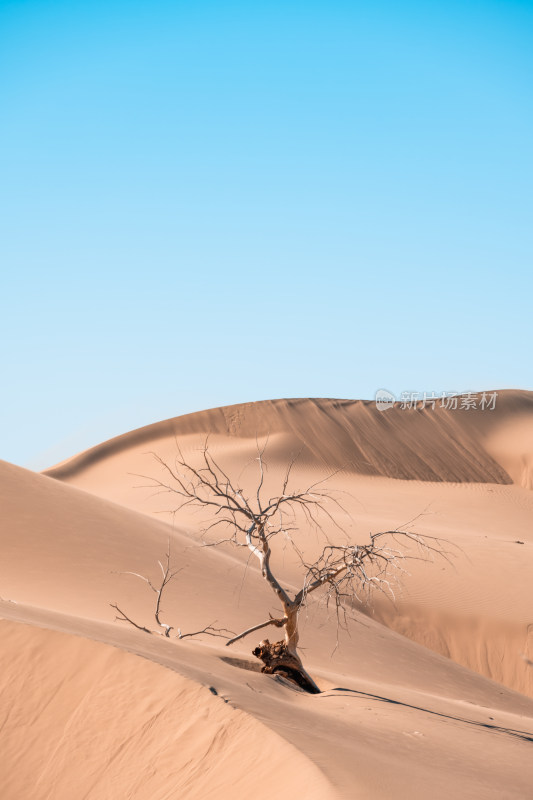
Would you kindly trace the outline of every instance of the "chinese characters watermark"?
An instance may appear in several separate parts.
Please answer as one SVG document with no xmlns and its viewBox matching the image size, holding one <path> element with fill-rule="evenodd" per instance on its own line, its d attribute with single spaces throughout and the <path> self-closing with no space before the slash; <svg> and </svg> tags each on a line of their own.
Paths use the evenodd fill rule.
<svg viewBox="0 0 533 800">
<path fill-rule="evenodd" d="M 402 392 L 398 401 L 394 394 L 385 389 L 381 389 L 376 392 L 375 399 L 377 410 L 384 411 L 396 406 L 403 410 L 428 408 L 433 410 L 437 407 L 447 410 L 470 410 L 491 411 L 495 409 L 498 392 L 484 392 L 480 393 L 466 392 L 461 393 L 455 392 L 442 392 L 438 395 L 434 392 Z"/>
</svg>

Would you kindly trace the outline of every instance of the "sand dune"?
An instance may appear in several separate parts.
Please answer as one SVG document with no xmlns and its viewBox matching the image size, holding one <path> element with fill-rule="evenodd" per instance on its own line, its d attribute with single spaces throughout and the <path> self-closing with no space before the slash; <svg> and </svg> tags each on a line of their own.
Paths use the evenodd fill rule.
<svg viewBox="0 0 533 800">
<path fill-rule="evenodd" d="M 503 391 L 498 393 L 495 410 L 465 409 L 449 410 L 438 406 L 413 409 L 401 409 L 398 405 L 386 411 L 379 411 L 372 401 L 313 399 L 275 400 L 224 407 L 187 415 L 151 425 L 112 439 L 48 470 L 47 474 L 63 480 L 78 480 L 95 465 L 122 451 L 150 449 L 155 443 L 168 438 L 208 434 L 231 440 L 270 436 L 283 439 L 282 454 L 299 451 L 301 460 L 319 464 L 327 468 L 345 468 L 358 474 L 430 481 L 517 483 L 522 486 L 524 463 L 530 466 L 533 425 L 533 392 Z M 508 427 L 511 422 L 517 433 L 500 445 L 500 432 Z M 527 432 L 527 441 L 522 440 L 518 432 Z"/>
<path fill-rule="evenodd" d="M 26 798 L 64 800 L 81 797 L 133 797 L 154 800 L 172 797 L 203 798 L 211 796 L 254 796 L 257 782 L 270 785 L 271 791 L 305 792 L 305 796 L 318 800 L 334 796 L 327 780 L 309 760 L 251 716 L 215 698 L 209 689 L 151 661 L 138 658 L 123 651 L 81 638 L 3 621 L 0 631 L 8 646 L 0 651 L 0 698 L 2 702 L 2 799 L 11 800 Z"/>
<path fill-rule="evenodd" d="M 372 403 L 323 400 L 273 401 L 202 412 L 134 431 L 91 449 L 40 475 L 0 461 L 1 522 L 0 609 L 2 637 L 0 695 L 1 798 L 141 798 L 268 797 L 281 792 L 315 798 L 526 798 L 533 781 L 533 671 L 522 656 L 533 656 L 532 575 L 533 561 L 533 496 L 529 490 L 533 394 L 504 391 L 494 412 L 377 411 Z M 384 598 L 356 612 L 357 621 L 339 636 L 323 605 L 312 605 L 303 621 L 302 644 L 306 664 L 324 693 L 309 697 L 281 679 L 262 675 L 250 653 L 260 634 L 227 648 L 219 638 L 171 639 L 143 633 L 115 620 L 114 602 L 142 625 L 153 625 L 153 596 L 147 586 L 127 572 L 140 572 L 154 579 L 170 539 L 172 563 L 181 570 L 164 595 L 163 620 L 187 633 L 212 623 L 238 632 L 277 610 L 273 595 L 241 550 L 202 547 L 202 519 L 190 513 L 171 518 L 172 496 L 155 494 L 144 477 L 158 475 L 150 450 L 172 461 L 177 441 L 187 457 L 195 458 L 207 434 L 215 456 L 246 487 L 252 485 L 258 438 L 269 436 L 267 486 L 274 491 L 290 456 L 299 453 L 293 479 L 303 486 L 339 467 L 329 486 L 343 502 L 335 517 L 353 541 L 414 519 L 418 531 L 448 539 L 455 552 L 452 562 L 414 563 L 395 605 Z M 297 560 L 282 552 L 274 564 L 288 585 L 297 588 L 301 579 Z M 299 541 L 310 555 L 318 542 L 305 527 Z"/>
<path fill-rule="evenodd" d="M 436 661 L 436 685 L 430 690 L 432 669 L 424 659 L 418 669 L 423 682 L 417 690 L 403 685 L 403 658 L 390 673 L 393 683 L 343 675 L 330 672 L 321 676 L 324 692 L 315 698 L 298 692 L 282 681 L 248 669 L 249 659 L 227 663 L 222 650 L 199 643 L 177 643 L 86 623 L 82 626 L 85 636 L 110 635 L 120 650 L 62 633 L 42 631 L 7 621 L 0 626 L 9 647 L 3 649 L 0 699 L 6 720 L 2 732 L 2 780 L 6 798 L 134 797 L 179 798 L 272 796 L 273 791 L 291 791 L 311 798 L 396 797 L 477 798 L 525 798 L 531 784 L 531 703 L 472 676 L 466 670 Z M 13 611 L 14 617 L 32 617 L 32 623 L 65 630 L 78 625 L 76 619 L 23 609 Z M 130 649 L 146 657 L 142 660 L 123 651 Z M 440 678 L 448 669 L 447 692 Z M 35 675 L 35 664 L 40 664 L 40 675 Z"/>
<path fill-rule="evenodd" d="M 372 613 L 382 622 L 419 642 L 521 692 L 533 693 L 533 678 L 521 656 L 533 648 L 530 588 L 533 495 L 520 485 L 513 485 L 503 465 L 518 477 L 525 477 L 520 465 L 533 457 L 527 433 L 533 423 L 533 393 L 500 391 L 495 411 L 447 411 L 437 408 L 378 411 L 373 404 L 360 401 L 299 400 L 256 403 L 202 412 L 153 425 L 113 439 L 45 473 L 62 481 L 159 519 L 171 519 L 160 512 L 172 508 L 172 498 L 156 495 L 146 487 L 149 481 L 135 476 L 158 474 L 151 451 L 172 462 L 176 453 L 176 442 L 191 459 L 209 436 L 209 446 L 231 474 L 239 474 L 257 455 L 256 437 L 269 437 L 267 456 L 271 469 L 272 491 L 290 456 L 298 453 L 297 473 L 301 486 L 343 466 L 330 485 L 341 491 L 350 535 L 363 542 L 369 531 L 393 528 L 421 514 L 417 529 L 452 541 L 459 548 L 453 568 L 443 572 L 438 565 L 416 569 L 405 582 L 405 591 L 395 607 L 386 601 L 377 601 Z M 181 513 L 180 520 L 194 536 L 200 522 Z M 504 449 L 500 441 L 511 425 L 515 432 Z M 370 460 L 359 457 L 364 448 L 376 471 L 370 475 Z M 400 469 L 409 480 L 390 477 Z M 297 576 L 287 567 L 288 578 L 297 580 Z M 488 453 L 500 454 L 500 465 Z"/>
</svg>

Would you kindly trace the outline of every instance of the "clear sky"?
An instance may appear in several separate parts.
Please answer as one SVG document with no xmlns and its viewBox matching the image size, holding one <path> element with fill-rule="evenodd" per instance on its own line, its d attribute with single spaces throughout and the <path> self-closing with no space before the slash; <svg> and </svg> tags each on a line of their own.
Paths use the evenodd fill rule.
<svg viewBox="0 0 533 800">
<path fill-rule="evenodd" d="M 111 436 L 160 419 L 218 405 L 277 397 L 314 396 L 369 398 L 382 386 L 394 392 L 532 388 L 533 224 L 533 2 L 329 0 L 240 1 L 0 0 L 0 307 L 1 389 L 0 458 L 39 469 Z"/>
</svg>

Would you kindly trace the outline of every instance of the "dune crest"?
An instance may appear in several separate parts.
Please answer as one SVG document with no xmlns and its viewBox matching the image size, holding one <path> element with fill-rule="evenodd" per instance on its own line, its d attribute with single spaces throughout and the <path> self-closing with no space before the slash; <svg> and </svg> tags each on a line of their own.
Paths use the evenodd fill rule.
<svg viewBox="0 0 533 800">
<path fill-rule="evenodd" d="M 500 391 L 495 410 L 435 408 L 402 409 L 398 403 L 391 409 L 379 411 L 373 401 L 322 399 L 290 399 L 263 401 L 213 409 L 167 420 L 118 436 L 45 471 L 49 476 L 64 480 L 75 480 L 86 470 L 108 458 L 131 449 L 148 448 L 162 440 L 175 437 L 211 435 L 232 440 L 271 436 L 283 439 L 286 451 L 300 452 L 300 459 L 331 469 L 343 469 L 363 475 L 388 477 L 407 480 L 462 482 L 516 483 L 522 485 L 523 444 L 517 435 L 503 457 L 499 459 L 499 448 L 487 444 L 506 423 L 520 414 L 521 424 L 530 430 L 533 423 L 533 393 L 521 391 Z M 531 454 L 531 435 L 527 451 Z"/>
</svg>

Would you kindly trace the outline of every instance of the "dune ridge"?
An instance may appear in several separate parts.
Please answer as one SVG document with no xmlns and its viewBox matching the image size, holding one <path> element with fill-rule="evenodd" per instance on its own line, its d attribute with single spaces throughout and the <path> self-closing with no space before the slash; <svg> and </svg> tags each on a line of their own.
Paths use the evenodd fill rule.
<svg viewBox="0 0 533 800">
<path fill-rule="evenodd" d="M 386 411 L 379 411 L 373 401 L 326 399 L 286 399 L 262 401 L 212 409 L 165 420 L 116 437 L 47 470 L 45 474 L 67 481 L 93 465 L 121 451 L 169 438 L 196 434 L 246 439 L 284 434 L 286 450 L 300 453 L 301 458 L 333 469 L 340 468 L 366 475 L 389 477 L 406 480 L 513 483 L 509 471 L 519 475 L 526 454 L 520 452 L 520 443 L 515 441 L 515 449 L 499 460 L 498 447 L 492 449 L 489 442 L 508 421 L 520 415 L 521 425 L 533 431 L 533 392 L 499 391 L 496 408 L 492 411 L 486 410 L 430 408 L 402 409 L 398 404 Z"/>
</svg>

